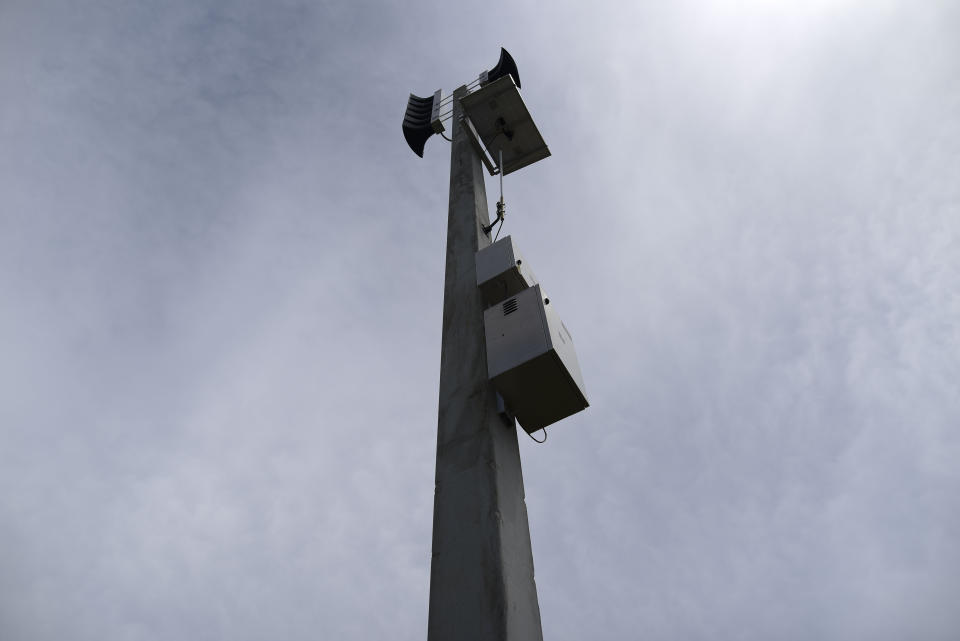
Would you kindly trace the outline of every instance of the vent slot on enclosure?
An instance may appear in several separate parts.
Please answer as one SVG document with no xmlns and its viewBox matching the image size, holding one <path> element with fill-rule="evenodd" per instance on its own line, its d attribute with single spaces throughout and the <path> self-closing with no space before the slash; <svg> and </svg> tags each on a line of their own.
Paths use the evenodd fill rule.
<svg viewBox="0 0 960 641">
<path fill-rule="evenodd" d="M 516 298 L 511 298 L 503 303 L 502 307 L 504 316 L 508 315 L 514 312 L 518 309 L 518 303 Z"/>
</svg>

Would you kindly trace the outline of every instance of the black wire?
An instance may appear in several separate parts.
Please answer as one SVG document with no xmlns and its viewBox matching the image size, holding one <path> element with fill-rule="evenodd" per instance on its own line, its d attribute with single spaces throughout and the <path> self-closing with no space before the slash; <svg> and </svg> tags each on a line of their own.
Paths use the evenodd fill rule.
<svg viewBox="0 0 960 641">
<path fill-rule="evenodd" d="M 547 438 L 547 432 L 545 428 L 546 427 L 542 428 L 542 429 L 544 433 L 544 437 L 542 441 L 538 440 L 533 437 L 531 433 L 527 432 L 528 436 L 535 442 L 539 444 L 542 444 L 546 442 Z"/>
<path fill-rule="evenodd" d="M 505 218 L 501 217 L 499 226 L 497 230 L 496 234 L 494 238 L 494 242 L 496 242 L 503 225 Z"/>
<path fill-rule="evenodd" d="M 442 137 L 446 140 L 450 142 L 453 142 L 452 139 L 447 137 L 443 132 L 439 132 Z"/>
</svg>

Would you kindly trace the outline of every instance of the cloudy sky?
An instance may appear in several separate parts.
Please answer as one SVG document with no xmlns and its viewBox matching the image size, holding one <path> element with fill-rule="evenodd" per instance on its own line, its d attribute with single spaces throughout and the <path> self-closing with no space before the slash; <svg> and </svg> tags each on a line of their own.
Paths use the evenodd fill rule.
<svg viewBox="0 0 960 641">
<path fill-rule="evenodd" d="M 0 0 L 0 638 L 11 641 L 423 639 L 426 634 L 449 147 L 435 136 L 421 161 L 406 147 L 399 127 L 408 94 L 454 89 L 495 63 L 501 44 L 518 60 L 525 99 L 554 155 L 506 178 L 507 225 L 574 337 L 592 407 L 552 427 L 545 446 L 520 438 L 545 639 L 953 641 L 960 636 L 960 5 L 955 2 L 861 1 L 497 2 L 464 6 L 434 2 L 171 1 L 134 3 Z"/>
</svg>

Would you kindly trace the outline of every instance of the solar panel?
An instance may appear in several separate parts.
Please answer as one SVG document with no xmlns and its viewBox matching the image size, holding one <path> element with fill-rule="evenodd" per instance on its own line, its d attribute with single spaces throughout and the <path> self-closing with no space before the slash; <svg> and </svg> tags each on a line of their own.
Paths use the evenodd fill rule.
<svg viewBox="0 0 960 641">
<path fill-rule="evenodd" d="M 512 77 L 508 74 L 463 97 L 461 101 L 464 113 L 473 125 L 482 143 L 504 176 L 549 156 L 550 152 L 526 107 Z M 499 167 L 501 151 L 503 167 Z"/>
</svg>

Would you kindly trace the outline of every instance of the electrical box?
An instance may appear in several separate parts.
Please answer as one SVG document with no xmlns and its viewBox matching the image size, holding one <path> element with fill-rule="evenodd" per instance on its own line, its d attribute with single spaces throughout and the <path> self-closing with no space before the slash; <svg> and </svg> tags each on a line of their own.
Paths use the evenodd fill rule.
<svg viewBox="0 0 960 641">
<path fill-rule="evenodd" d="M 531 433 L 588 407 L 585 391 L 571 336 L 538 285 L 534 285 L 487 309 L 484 313 L 488 374 L 495 387 L 525 430 Z"/>
<path fill-rule="evenodd" d="M 507 236 L 476 253 L 476 265 L 477 283 L 487 307 L 517 294 L 521 291 L 537 283 L 536 279 L 528 264 L 523 259 L 510 236 Z"/>
</svg>

